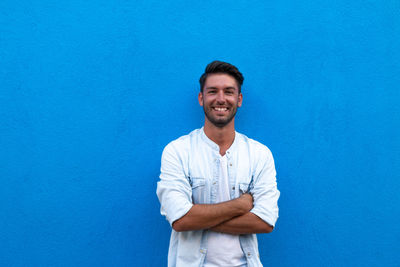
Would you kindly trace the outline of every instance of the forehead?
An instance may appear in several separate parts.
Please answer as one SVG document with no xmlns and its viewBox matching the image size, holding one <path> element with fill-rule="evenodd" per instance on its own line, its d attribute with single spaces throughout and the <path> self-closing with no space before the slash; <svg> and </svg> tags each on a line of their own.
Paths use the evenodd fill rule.
<svg viewBox="0 0 400 267">
<path fill-rule="evenodd" d="M 221 73 L 215 73 L 217 74 L 212 74 L 208 75 L 206 80 L 205 83 L 205 89 L 207 89 L 209 87 L 223 88 L 232 87 L 238 89 L 238 86 L 236 80 L 231 76 L 227 74 Z"/>
</svg>

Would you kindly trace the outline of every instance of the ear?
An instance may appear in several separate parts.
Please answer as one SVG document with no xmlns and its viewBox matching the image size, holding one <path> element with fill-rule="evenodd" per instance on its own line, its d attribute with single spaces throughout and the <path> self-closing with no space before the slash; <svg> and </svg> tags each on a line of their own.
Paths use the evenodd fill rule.
<svg viewBox="0 0 400 267">
<path fill-rule="evenodd" d="M 241 92 L 238 97 L 238 107 L 241 107 L 242 105 L 243 96 Z"/>
<path fill-rule="evenodd" d="M 201 91 L 198 96 L 198 99 L 200 106 L 203 106 L 203 94 Z"/>
</svg>

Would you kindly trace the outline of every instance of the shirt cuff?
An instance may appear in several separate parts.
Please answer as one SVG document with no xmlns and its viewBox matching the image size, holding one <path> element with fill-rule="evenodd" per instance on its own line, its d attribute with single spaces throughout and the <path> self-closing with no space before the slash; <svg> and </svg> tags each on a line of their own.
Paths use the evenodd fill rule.
<svg viewBox="0 0 400 267">
<path fill-rule="evenodd" d="M 172 228 L 173 221 L 174 222 L 182 217 L 192 208 L 193 204 L 191 203 L 187 203 L 187 204 L 179 208 L 173 212 L 171 212 L 167 218 Z"/>
<path fill-rule="evenodd" d="M 275 224 L 278 218 L 278 217 L 279 216 L 275 215 L 261 211 L 262 210 L 258 209 L 255 207 L 249 212 L 251 212 L 273 227 L 275 227 Z"/>
</svg>

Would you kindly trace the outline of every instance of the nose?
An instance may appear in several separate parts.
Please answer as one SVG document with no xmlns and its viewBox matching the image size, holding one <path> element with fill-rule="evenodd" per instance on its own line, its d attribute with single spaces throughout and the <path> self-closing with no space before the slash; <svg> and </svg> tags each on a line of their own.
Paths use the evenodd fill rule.
<svg viewBox="0 0 400 267">
<path fill-rule="evenodd" d="M 219 90 L 217 95 L 217 99 L 216 99 L 218 104 L 222 104 L 225 103 L 225 97 L 224 92 L 223 90 Z"/>
</svg>

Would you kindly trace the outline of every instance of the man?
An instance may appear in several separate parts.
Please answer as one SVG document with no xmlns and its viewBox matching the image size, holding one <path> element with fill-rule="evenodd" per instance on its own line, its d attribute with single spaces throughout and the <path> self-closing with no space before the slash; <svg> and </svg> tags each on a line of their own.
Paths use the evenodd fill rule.
<svg viewBox="0 0 400 267">
<path fill-rule="evenodd" d="M 229 63 L 214 61 L 209 64 L 200 79 L 200 92 L 198 96 L 199 104 L 203 107 L 205 115 L 204 127 L 169 143 L 164 149 L 162 157 L 160 180 L 157 185 L 157 193 L 161 206 L 161 214 L 165 216 L 173 228 L 171 235 L 168 257 L 168 266 L 203 266 L 207 267 L 216 266 L 262 266 L 259 257 L 256 233 L 268 233 L 272 231 L 278 216 L 277 202 L 280 194 L 276 184 L 276 174 L 272 155 L 267 147 L 235 131 L 234 123 L 236 111 L 242 104 L 241 86 L 244 78 L 237 68 Z"/>
</svg>

